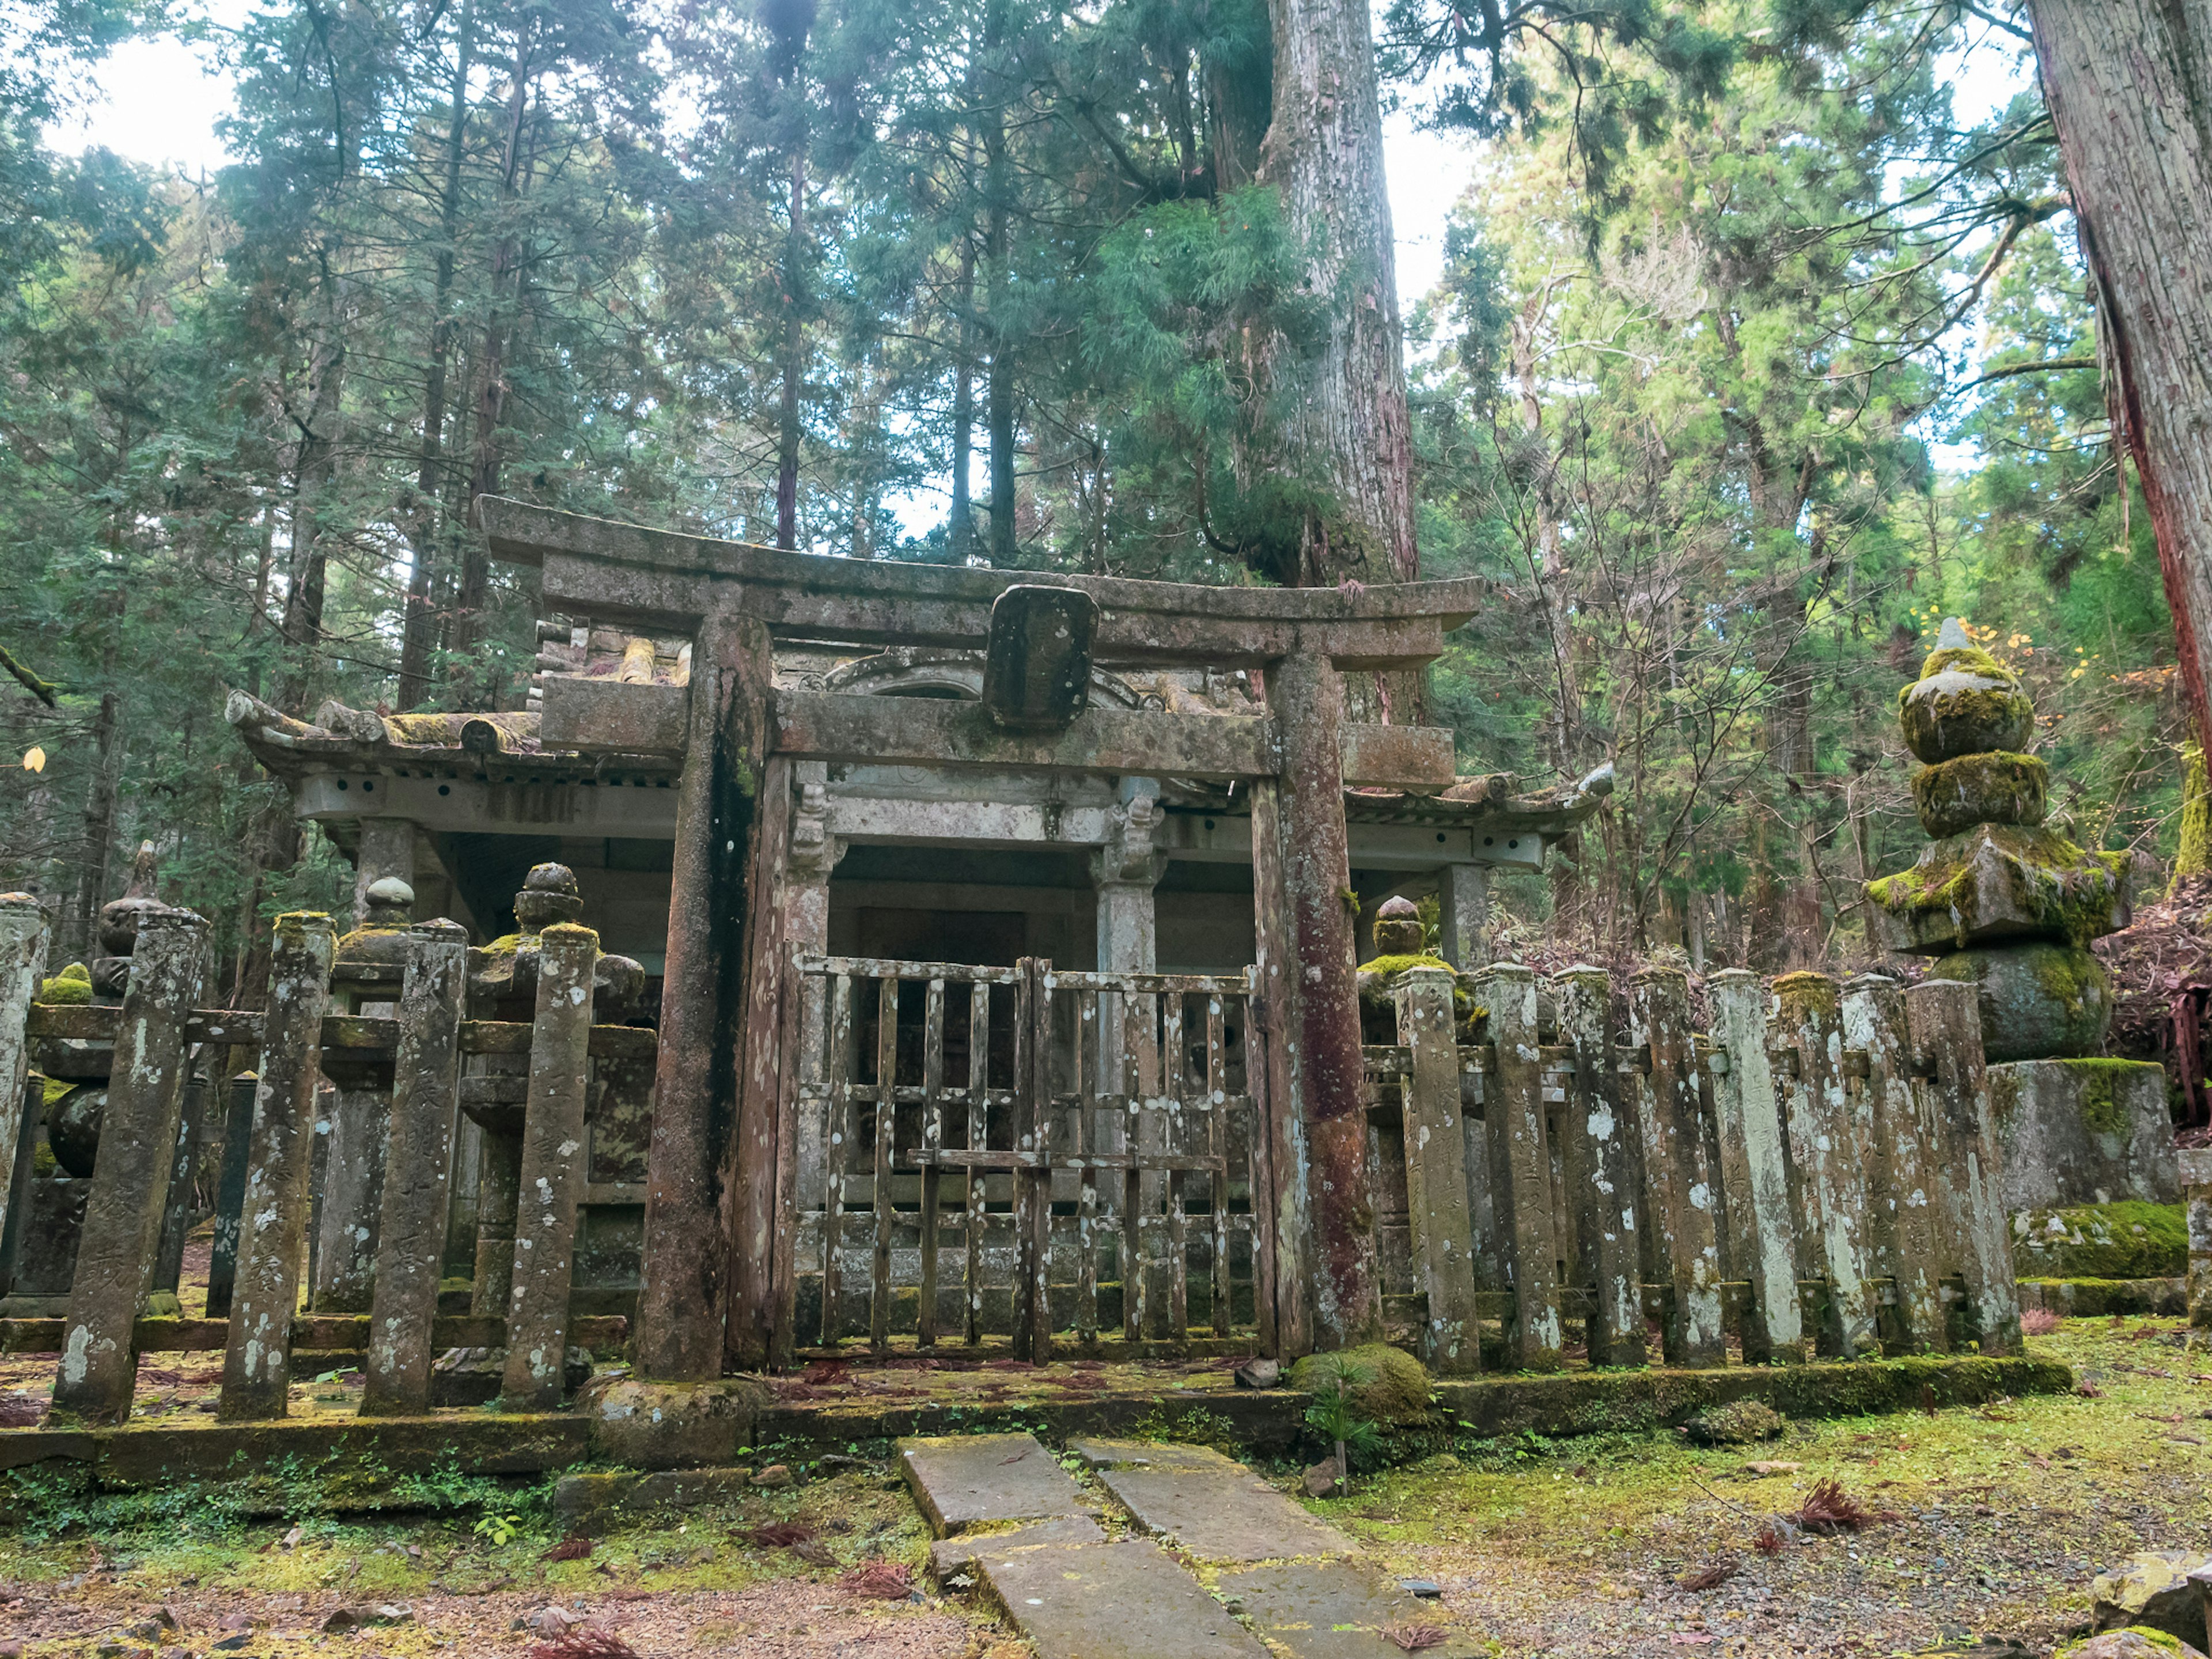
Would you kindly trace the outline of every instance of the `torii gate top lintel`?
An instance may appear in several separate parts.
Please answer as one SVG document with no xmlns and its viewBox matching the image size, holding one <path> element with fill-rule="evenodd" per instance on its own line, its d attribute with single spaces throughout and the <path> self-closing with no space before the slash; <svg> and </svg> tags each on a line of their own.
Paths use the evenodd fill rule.
<svg viewBox="0 0 2212 1659">
<path fill-rule="evenodd" d="M 1099 607 L 1094 650 L 1101 663 L 1259 667 L 1297 653 L 1326 657 L 1340 672 L 1414 668 L 1441 654 L 1443 635 L 1479 610 L 1486 585 L 1477 579 L 1330 589 L 1216 586 L 1039 572 L 1011 572 L 823 556 L 662 531 L 485 496 L 477 503 L 495 558 L 540 568 L 546 601 L 587 608 L 593 616 L 691 630 L 714 613 L 738 611 L 763 621 L 776 637 L 857 645 L 978 647 L 987 641 L 992 604 L 1011 585 L 1063 586 L 1086 592 Z"/>
</svg>

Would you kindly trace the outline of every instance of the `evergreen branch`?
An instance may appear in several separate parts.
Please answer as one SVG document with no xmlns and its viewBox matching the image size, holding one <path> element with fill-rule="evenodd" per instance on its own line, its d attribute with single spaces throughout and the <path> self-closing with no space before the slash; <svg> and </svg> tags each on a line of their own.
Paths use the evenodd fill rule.
<svg viewBox="0 0 2212 1659">
<path fill-rule="evenodd" d="M 50 709 L 58 708 L 57 695 L 61 687 L 58 684 L 44 680 L 3 647 L 0 647 L 0 669 L 3 669 Z"/>
<path fill-rule="evenodd" d="M 1954 389 L 1954 396 L 1990 381 L 2029 374 L 2062 371 L 2096 367 L 2096 360 L 2093 356 L 2049 359 L 2006 365 L 1988 371 Z"/>
</svg>

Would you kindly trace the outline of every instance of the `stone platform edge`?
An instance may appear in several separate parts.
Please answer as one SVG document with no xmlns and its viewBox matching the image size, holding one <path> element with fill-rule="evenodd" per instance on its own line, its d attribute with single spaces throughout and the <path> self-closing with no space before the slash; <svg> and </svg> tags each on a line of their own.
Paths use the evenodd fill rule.
<svg viewBox="0 0 2212 1659">
<path fill-rule="evenodd" d="M 237 1487 L 312 1480 L 337 1506 L 440 1508 L 434 1488 L 408 1480 L 438 1474 L 522 1478 L 611 1462 L 587 1413 L 511 1413 L 462 1409 L 409 1419 L 319 1418 L 251 1424 L 155 1420 L 109 1428 L 0 1428 L 0 1484 L 14 1471 L 73 1468 L 106 1491 L 201 1481 Z M 1946 1406 L 2072 1390 L 2075 1378 L 2064 1364 L 2028 1358 L 1926 1357 L 1753 1368 L 1592 1371 L 1440 1381 L 1433 1387 L 1434 1417 L 1406 1432 L 1492 1437 L 1531 1431 L 1555 1437 L 1671 1427 L 1711 1407 L 1755 1398 L 1790 1417 L 1835 1417 Z M 768 1405 L 749 1418 L 726 1418 L 728 1449 L 693 1441 L 688 1467 L 737 1463 L 741 1451 L 793 1462 L 903 1437 L 1027 1430 L 1051 1441 L 1089 1434 L 1222 1439 L 1261 1454 L 1288 1452 L 1303 1435 L 1310 1395 L 1287 1389 L 1163 1398 L 1160 1395 L 1099 1396 L 1062 1404 L 930 1405 L 856 1410 L 832 1404 Z"/>
</svg>

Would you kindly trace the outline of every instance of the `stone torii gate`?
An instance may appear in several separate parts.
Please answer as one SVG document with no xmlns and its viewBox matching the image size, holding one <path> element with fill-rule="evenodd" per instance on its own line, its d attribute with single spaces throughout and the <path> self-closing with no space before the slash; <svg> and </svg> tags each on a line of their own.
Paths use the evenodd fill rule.
<svg viewBox="0 0 2212 1659">
<path fill-rule="evenodd" d="M 1344 787 L 1442 792 L 1455 777 L 1450 731 L 1347 721 L 1342 676 L 1420 667 L 1478 607 L 1481 583 L 1469 580 L 1351 591 L 1224 587 L 854 561 L 685 536 L 487 498 L 480 503 L 494 557 L 539 568 L 544 602 L 694 640 L 688 687 L 554 678 L 545 684 L 543 738 L 564 749 L 683 756 L 635 1358 L 643 1376 L 680 1382 L 763 1366 L 777 1351 L 779 1224 L 788 1221 L 793 1128 L 784 1112 L 779 1012 L 791 922 L 781 895 L 790 848 L 793 766 L 809 761 L 1230 780 L 1249 792 L 1255 915 L 1255 1024 L 1265 1037 L 1267 1118 L 1273 1170 L 1278 1344 L 1285 1355 L 1362 1340 L 1379 1332 L 1380 1304 L 1366 1220 L 1362 1066 Z M 776 690 L 771 654 L 776 641 L 866 647 L 950 647 L 985 652 L 985 698 L 980 704 Z M 1266 714 L 1247 718 L 1086 707 L 1091 662 L 1102 665 L 1247 669 L 1264 681 Z"/>
</svg>

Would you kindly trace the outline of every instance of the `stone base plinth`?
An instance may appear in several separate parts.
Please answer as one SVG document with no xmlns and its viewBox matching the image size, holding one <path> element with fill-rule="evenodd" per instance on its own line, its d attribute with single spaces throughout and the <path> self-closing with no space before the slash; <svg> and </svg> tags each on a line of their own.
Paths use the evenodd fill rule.
<svg viewBox="0 0 2212 1659">
<path fill-rule="evenodd" d="M 2154 1063 L 2095 1059 L 2018 1061 L 1989 1066 L 1987 1074 L 2003 1152 L 2006 1204 L 2012 1212 L 2137 1200 L 2166 1205 L 2179 1201 L 2180 1189 L 2163 1067 Z"/>
</svg>

